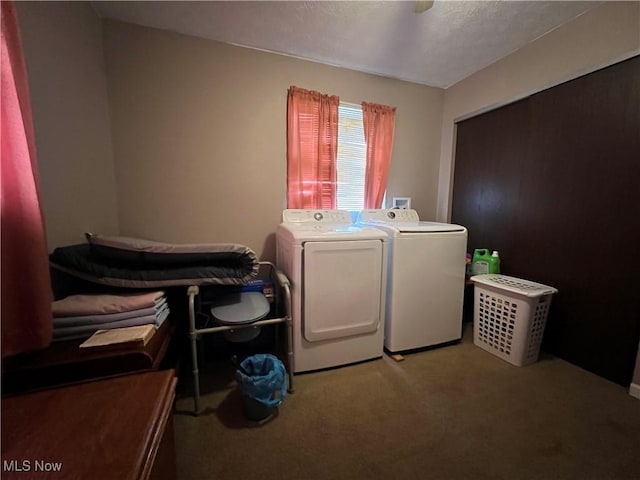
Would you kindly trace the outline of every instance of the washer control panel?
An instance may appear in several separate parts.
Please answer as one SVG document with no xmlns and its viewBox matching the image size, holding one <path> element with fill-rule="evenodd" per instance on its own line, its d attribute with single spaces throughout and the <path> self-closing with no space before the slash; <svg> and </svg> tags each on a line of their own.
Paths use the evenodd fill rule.
<svg viewBox="0 0 640 480">
<path fill-rule="evenodd" d="M 338 224 L 342 225 L 346 224 L 350 225 L 352 222 L 349 212 L 345 210 L 317 210 L 295 209 L 287 209 L 283 211 L 282 218 L 283 223 L 308 224 Z"/>
<path fill-rule="evenodd" d="M 373 210 L 363 210 L 360 215 L 361 222 L 400 222 L 404 223 L 417 222 L 419 221 L 419 217 L 415 209 L 377 209 Z"/>
</svg>

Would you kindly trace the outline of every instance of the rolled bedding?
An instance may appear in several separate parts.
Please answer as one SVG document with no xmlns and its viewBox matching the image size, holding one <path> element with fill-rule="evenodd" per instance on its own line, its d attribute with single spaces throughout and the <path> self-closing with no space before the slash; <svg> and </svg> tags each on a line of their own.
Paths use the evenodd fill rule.
<svg viewBox="0 0 640 480">
<path fill-rule="evenodd" d="M 88 243 L 56 248 L 50 256 L 50 263 L 53 268 L 85 280 L 100 284 L 118 287 L 141 288 L 157 288 L 173 286 L 208 285 L 243 285 L 257 275 L 259 266 L 257 255 L 248 246 L 226 243 L 198 244 L 171 244 L 127 237 L 111 237 L 87 234 Z"/>
</svg>

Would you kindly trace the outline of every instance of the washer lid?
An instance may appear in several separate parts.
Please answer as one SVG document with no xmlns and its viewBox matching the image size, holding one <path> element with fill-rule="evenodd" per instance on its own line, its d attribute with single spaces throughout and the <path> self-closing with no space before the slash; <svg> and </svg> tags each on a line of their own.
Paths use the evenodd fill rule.
<svg viewBox="0 0 640 480">
<path fill-rule="evenodd" d="M 425 233 L 448 232 L 465 232 L 465 227 L 458 225 L 433 222 L 427 222 L 419 221 L 421 222 L 409 223 L 399 223 L 387 224 L 387 226 L 391 227 L 402 233 Z"/>
</svg>

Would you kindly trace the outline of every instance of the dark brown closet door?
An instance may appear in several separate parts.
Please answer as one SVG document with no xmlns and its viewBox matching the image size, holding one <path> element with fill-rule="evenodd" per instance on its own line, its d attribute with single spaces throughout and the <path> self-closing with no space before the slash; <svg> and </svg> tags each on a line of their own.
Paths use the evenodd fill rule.
<svg viewBox="0 0 640 480">
<path fill-rule="evenodd" d="M 530 153 L 528 130 L 529 108 L 528 101 L 521 101 L 501 108 L 499 114 L 492 112 L 458 124 L 452 220 L 466 226 L 469 232 L 468 242 L 469 248 L 488 248 L 502 250 L 516 240 L 519 218 L 518 199 L 520 195 L 522 167 L 530 162 L 527 158 Z"/>
<path fill-rule="evenodd" d="M 543 349 L 624 386 L 630 384 L 640 333 L 640 284 L 638 272 L 637 250 L 640 244 L 640 61 L 637 57 L 545 91 L 518 102 L 458 124 L 452 215 L 452 220 L 469 228 L 469 248 L 500 249 L 504 273 L 553 285 L 561 291 L 553 300 Z"/>
</svg>

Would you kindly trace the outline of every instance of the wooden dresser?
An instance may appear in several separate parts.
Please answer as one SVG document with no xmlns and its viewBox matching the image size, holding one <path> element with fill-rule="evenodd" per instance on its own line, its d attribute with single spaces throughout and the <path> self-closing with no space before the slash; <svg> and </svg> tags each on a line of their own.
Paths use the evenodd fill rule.
<svg viewBox="0 0 640 480">
<path fill-rule="evenodd" d="M 54 479 L 176 479 L 176 470 L 172 415 L 176 378 L 173 370 L 128 375 L 116 378 L 4 398 L 1 405 L 2 417 L 1 450 L 3 479 L 49 478 Z"/>
<path fill-rule="evenodd" d="M 48 348 L 4 359 L 2 363 L 2 395 L 26 392 L 100 379 L 105 379 L 135 372 L 158 370 L 164 360 L 175 333 L 177 322 L 171 317 L 160 326 L 147 345 L 139 347 L 115 347 L 106 349 L 80 349 L 79 346 L 85 339 L 53 342 Z"/>
</svg>

